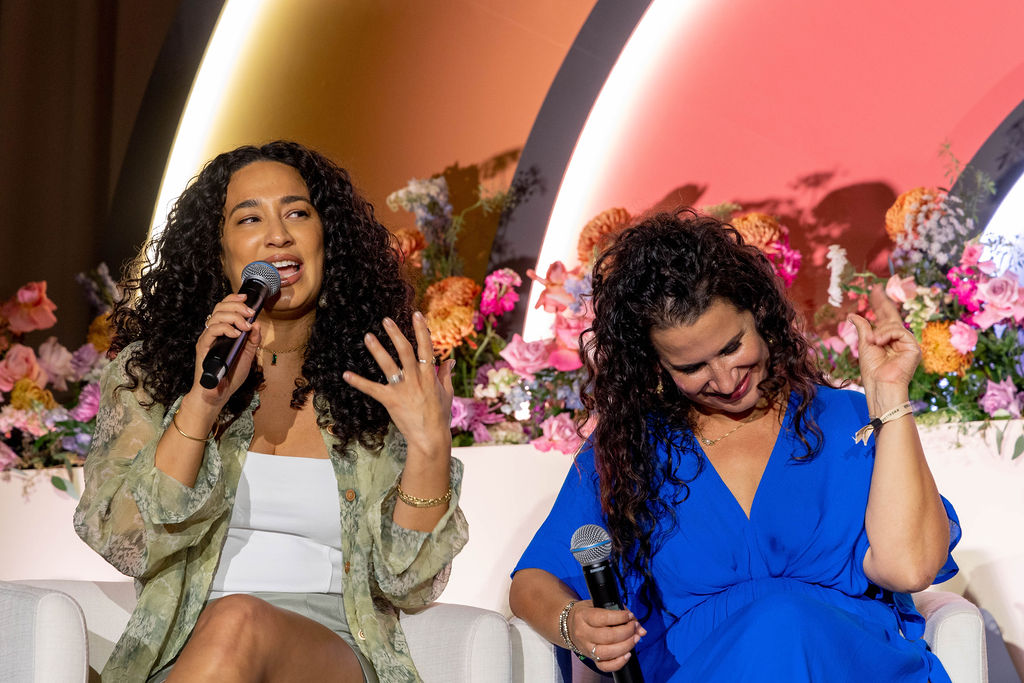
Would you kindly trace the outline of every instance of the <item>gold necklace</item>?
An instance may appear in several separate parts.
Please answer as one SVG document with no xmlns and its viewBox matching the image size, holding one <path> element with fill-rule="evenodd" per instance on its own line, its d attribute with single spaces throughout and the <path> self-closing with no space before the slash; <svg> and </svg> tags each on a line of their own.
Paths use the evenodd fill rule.
<svg viewBox="0 0 1024 683">
<path fill-rule="evenodd" d="M 304 343 L 288 349 L 276 351 L 264 348 L 263 346 L 258 346 L 258 350 L 262 352 L 268 352 L 272 354 L 271 364 L 276 366 L 278 355 L 289 354 L 304 349 L 308 342 L 302 342 Z"/>
<path fill-rule="evenodd" d="M 732 429 L 716 439 L 709 439 L 703 436 L 703 434 L 698 434 L 699 441 L 706 447 L 713 446 L 740 429 L 747 424 L 762 416 L 765 413 L 759 414 L 755 413 L 741 421 L 739 424 Z"/>
</svg>

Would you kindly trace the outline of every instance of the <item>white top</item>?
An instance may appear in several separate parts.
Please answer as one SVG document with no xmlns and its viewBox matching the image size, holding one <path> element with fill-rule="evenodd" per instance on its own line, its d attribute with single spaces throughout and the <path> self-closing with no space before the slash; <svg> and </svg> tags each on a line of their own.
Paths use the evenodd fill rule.
<svg viewBox="0 0 1024 683">
<path fill-rule="evenodd" d="M 331 460 L 327 459 L 270 455 L 249 451 L 241 473 L 225 543 L 211 589 L 210 599 L 233 593 L 248 593 L 261 591 L 287 592 L 341 593 L 341 573 L 342 559 L 339 492 Z"/>
</svg>

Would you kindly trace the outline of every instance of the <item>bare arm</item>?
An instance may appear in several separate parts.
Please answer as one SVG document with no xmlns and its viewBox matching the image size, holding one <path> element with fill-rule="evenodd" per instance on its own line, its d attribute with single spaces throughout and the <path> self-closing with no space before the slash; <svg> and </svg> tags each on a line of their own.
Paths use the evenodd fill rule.
<svg viewBox="0 0 1024 683">
<path fill-rule="evenodd" d="M 451 376 L 454 360 L 447 361 L 437 370 L 432 363 L 433 352 L 430 334 L 423 316 L 417 312 L 412 316 L 417 345 L 416 351 L 393 321 L 385 318 L 384 326 L 398 353 L 400 365 L 391 357 L 373 334 L 366 334 L 365 343 L 386 377 L 401 377 L 398 381 L 381 384 L 369 380 L 349 371 L 342 375 L 346 382 L 384 405 L 396 426 L 405 438 L 408 446 L 405 467 L 399 483 L 402 492 L 410 499 L 428 501 L 442 499 L 449 490 L 451 459 L 451 441 L 450 420 L 453 391 Z M 445 503 L 420 507 L 404 502 L 400 496 L 393 512 L 393 522 L 408 529 L 431 532 L 449 507 Z"/>
<path fill-rule="evenodd" d="M 183 398 L 171 427 L 165 431 L 157 446 L 154 463 L 157 468 L 188 487 L 193 487 L 202 463 L 207 437 L 211 432 L 223 406 L 231 395 L 241 386 L 247 376 L 261 338 L 259 324 L 246 322 L 253 312 L 245 304 L 245 294 L 230 294 L 217 304 L 211 315 L 206 328 L 196 342 L 196 361 L 192 388 Z M 236 365 L 215 389 L 208 390 L 200 386 L 199 379 L 202 373 L 201 364 L 214 341 L 219 336 L 237 337 L 245 330 L 250 330 L 250 334 Z"/>
<path fill-rule="evenodd" d="M 607 672 L 620 670 L 631 657 L 630 651 L 646 632 L 631 612 L 595 608 L 590 600 L 580 601 L 575 592 L 555 576 L 541 569 L 521 569 L 514 575 L 509 597 L 510 608 L 515 615 L 523 619 L 540 635 L 556 645 L 567 647 L 559 631 L 559 617 L 569 601 L 577 601 L 570 610 L 567 623 L 570 638 L 579 650 L 587 655 L 601 657 L 594 662 L 600 670 Z"/>
<path fill-rule="evenodd" d="M 864 560 L 864 570 L 869 579 L 881 587 L 900 592 L 920 591 L 931 584 L 946 559 L 949 539 L 948 519 L 926 461 L 913 417 L 907 415 L 885 423 L 875 434 L 875 460 L 865 519 L 865 524 L 870 546 Z M 905 329 L 894 305 L 877 286 L 871 293 L 872 306 L 876 314 L 875 327 L 859 316 L 850 316 L 858 331 L 861 369 L 870 415 L 877 417 L 909 400 L 908 385 L 922 354 L 911 332 Z"/>
</svg>

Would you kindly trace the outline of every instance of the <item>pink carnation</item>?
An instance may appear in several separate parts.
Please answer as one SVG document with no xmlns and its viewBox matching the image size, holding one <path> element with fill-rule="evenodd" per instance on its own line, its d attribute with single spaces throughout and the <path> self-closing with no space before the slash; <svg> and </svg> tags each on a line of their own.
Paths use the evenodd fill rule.
<svg viewBox="0 0 1024 683">
<path fill-rule="evenodd" d="M 575 452 L 583 441 L 578 434 L 570 413 L 564 412 L 547 419 L 540 425 L 544 435 L 530 442 L 538 449 L 547 452 L 554 448 L 564 453 L 569 454 Z"/>
<path fill-rule="evenodd" d="M 998 383 L 987 380 L 986 392 L 979 401 L 979 406 L 992 417 L 1000 410 L 1005 410 L 1014 418 L 1022 417 L 1021 406 L 1021 393 L 1018 391 L 1009 377 Z"/>
<path fill-rule="evenodd" d="M 533 379 L 533 373 L 548 366 L 549 353 L 547 341 L 525 342 L 519 334 L 515 333 L 511 341 L 500 353 L 501 357 L 505 359 L 513 370 L 529 381 Z"/>
<path fill-rule="evenodd" d="M 799 251 L 790 247 L 788 242 L 780 240 L 774 244 L 775 249 L 770 257 L 773 266 L 776 272 L 783 280 L 787 287 L 792 286 L 801 265 L 802 257 Z"/>
<path fill-rule="evenodd" d="M 514 308 L 519 299 L 519 294 L 514 290 L 522 284 L 521 278 L 512 269 L 504 268 L 493 272 L 485 278 L 484 287 L 481 298 L 480 313 L 485 316 L 489 315 L 500 316 Z"/>
<path fill-rule="evenodd" d="M 965 355 L 973 351 L 977 345 L 978 331 L 974 328 L 961 321 L 955 321 L 950 328 L 950 343 L 960 354 Z"/>
<path fill-rule="evenodd" d="M 0 314 L 8 320 L 10 328 L 13 332 L 18 334 L 52 327 L 56 322 L 56 318 L 53 312 L 57 307 L 46 295 L 47 282 L 29 282 L 17 291 L 14 296 L 0 306 Z"/>
<path fill-rule="evenodd" d="M 99 383 L 93 382 L 86 385 L 80 394 L 78 403 L 75 408 L 70 411 L 70 416 L 76 420 L 82 422 L 87 422 L 97 415 L 101 394 Z"/>
<path fill-rule="evenodd" d="M 902 304 L 914 298 L 916 294 L 917 287 L 913 277 L 900 278 L 898 275 L 894 275 L 886 282 L 885 292 L 888 297 L 895 302 Z"/>
<path fill-rule="evenodd" d="M 19 344 L 13 344 L 0 364 L 0 391 L 10 391 L 18 380 L 28 378 L 40 386 L 44 386 L 48 382 L 48 377 L 44 369 L 39 365 L 34 351 L 29 347 Z"/>
</svg>

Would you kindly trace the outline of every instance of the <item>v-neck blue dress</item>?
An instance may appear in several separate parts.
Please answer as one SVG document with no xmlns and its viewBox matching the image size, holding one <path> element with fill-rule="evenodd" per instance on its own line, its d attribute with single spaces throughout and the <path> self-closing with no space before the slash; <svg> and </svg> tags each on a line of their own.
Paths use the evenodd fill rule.
<svg viewBox="0 0 1024 683">
<path fill-rule="evenodd" d="M 864 521 L 874 458 L 874 445 L 855 444 L 852 434 L 870 419 L 863 394 L 820 386 L 810 410 L 826 438 L 820 454 L 812 460 L 796 460 L 807 452 L 792 427 L 794 396 L 754 497 L 749 518 L 711 465 L 694 455 L 677 456 L 677 473 L 689 483 L 689 496 L 676 506 L 677 525 L 665 520 L 656 531 L 661 540 L 651 563 L 666 609 L 644 615 L 637 598 L 638 578 L 627 577 L 625 599 L 648 632 L 635 649 L 647 683 L 766 681 L 880 681 L 949 682 L 949 678 L 922 638 L 925 624 L 908 594 L 893 594 L 870 585 L 862 566 L 868 543 Z M 584 523 L 607 526 L 600 509 L 598 483 L 592 451 L 584 450 L 568 474 L 551 512 L 514 569 L 539 568 L 554 574 L 583 597 L 589 597 L 580 567 L 568 549 L 573 532 Z M 950 551 L 960 538 L 959 524 L 952 506 L 943 499 L 950 522 Z M 950 556 L 936 581 L 951 579 L 958 569 Z"/>
</svg>

